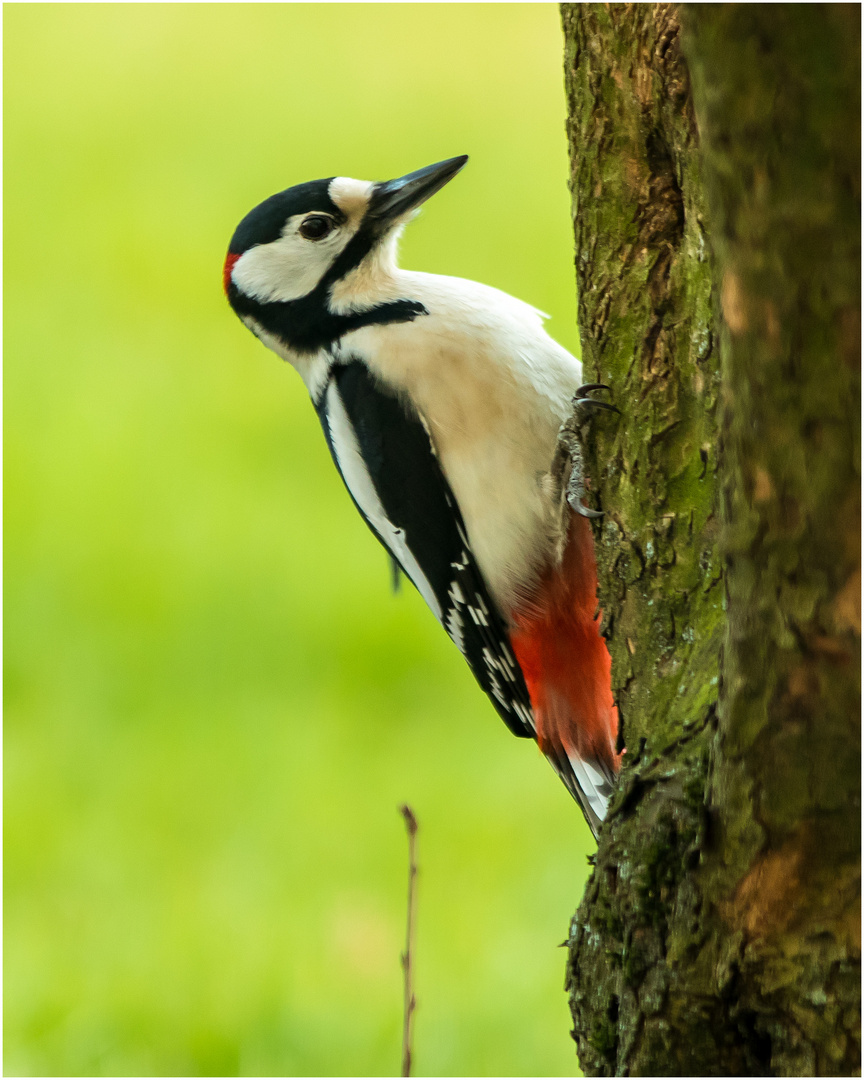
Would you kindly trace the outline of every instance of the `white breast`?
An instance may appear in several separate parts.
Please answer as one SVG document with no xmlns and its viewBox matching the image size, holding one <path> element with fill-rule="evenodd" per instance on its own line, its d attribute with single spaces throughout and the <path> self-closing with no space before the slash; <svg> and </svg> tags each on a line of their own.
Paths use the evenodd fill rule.
<svg viewBox="0 0 864 1080">
<path fill-rule="evenodd" d="M 560 424 L 569 413 L 572 396 L 581 381 L 581 364 L 546 334 L 537 310 L 495 289 L 471 281 L 397 270 L 382 300 L 402 296 L 421 301 L 430 313 L 412 322 L 365 327 L 344 337 L 342 350 L 363 358 L 387 385 L 400 389 L 422 414 L 430 430 L 446 476 L 460 506 L 474 553 L 494 598 L 505 614 L 530 593 L 537 575 L 552 557 L 556 510 L 540 480 L 549 469 Z"/>
</svg>

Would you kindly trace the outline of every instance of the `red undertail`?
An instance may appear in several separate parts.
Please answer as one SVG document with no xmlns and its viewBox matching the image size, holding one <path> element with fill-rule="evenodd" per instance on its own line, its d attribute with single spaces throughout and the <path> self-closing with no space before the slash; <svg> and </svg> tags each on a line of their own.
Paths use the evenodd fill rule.
<svg viewBox="0 0 864 1080">
<path fill-rule="evenodd" d="M 592 533 L 587 519 L 573 513 L 566 550 L 560 566 L 544 576 L 529 606 L 511 616 L 516 627 L 511 636 L 512 645 L 524 675 L 534 710 L 540 749 L 556 757 L 562 751 L 575 751 L 582 759 L 602 761 L 616 772 L 620 766 L 620 756 L 615 750 L 618 728 L 618 715 L 611 692 L 611 659 L 604 640 L 600 637 L 596 592 L 596 569 Z"/>
</svg>

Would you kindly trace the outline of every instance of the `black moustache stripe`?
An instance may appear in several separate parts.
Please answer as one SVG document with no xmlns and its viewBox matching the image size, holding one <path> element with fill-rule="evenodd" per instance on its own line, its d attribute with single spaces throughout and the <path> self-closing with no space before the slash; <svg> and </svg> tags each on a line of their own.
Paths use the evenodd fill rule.
<svg viewBox="0 0 864 1080">
<path fill-rule="evenodd" d="M 326 300 L 329 288 L 325 278 L 314 290 L 305 296 L 294 300 L 261 302 L 247 296 L 231 281 L 227 298 L 238 315 L 251 317 L 267 331 L 298 353 L 313 353 L 327 347 L 347 333 L 365 326 L 411 321 L 429 313 L 422 303 L 407 299 L 384 303 L 363 311 L 340 314 L 329 311 Z"/>
</svg>

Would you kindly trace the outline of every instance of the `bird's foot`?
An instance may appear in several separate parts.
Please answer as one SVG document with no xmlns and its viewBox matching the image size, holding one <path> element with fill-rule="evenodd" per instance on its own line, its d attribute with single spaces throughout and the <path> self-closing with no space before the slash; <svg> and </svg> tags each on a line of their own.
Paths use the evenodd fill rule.
<svg viewBox="0 0 864 1080">
<path fill-rule="evenodd" d="M 573 399 L 573 410 L 571 416 L 562 425 L 559 431 L 555 462 L 553 468 L 565 490 L 567 502 L 574 511 L 587 518 L 596 518 L 603 515 L 602 511 L 593 510 L 583 505 L 582 500 L 587 492 L 587 480 L 581 431 L 582 426 L 591 419 L 595 410 L 606 410 L 620 414 L 620 410 L 615 406 L 587 395 L 599 390 L 611 391 L 607 384 L 590 383 L 579 387 Z M 569 476 L 565 476 L 568 461 L 569 465 Z"/>
</svg>

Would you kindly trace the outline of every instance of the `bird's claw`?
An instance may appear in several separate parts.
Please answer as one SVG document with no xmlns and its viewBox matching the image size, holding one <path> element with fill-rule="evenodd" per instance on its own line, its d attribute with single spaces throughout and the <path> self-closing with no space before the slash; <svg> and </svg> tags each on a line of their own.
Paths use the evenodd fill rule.
<svg viewBox="0 0 864 1080">
<path fill-rule="evenodd" d="M 611 393 L 611 389 L 608 384 L 595 383 L 583 384 L 578 388 L 572 400 L 577 423 L 581 423 L 588 418 L 584 415 L 585 409 L 595 408 L 608 410 L 620 414 L 620 410 L 615 405 L 586 396 L 594 391 L 603 390 Z"/>
<path fill-rule="evenodd" d="M 610 411 L 620 414 L 621 411 L 615 405 L 587 397 L 575 397 L 573 401 L 574 406 L 589 406 L 600 409 L 604 409 Z"/>
<path fill-rule="evenodd" d="M 611 392 L 611 388 L 608 384 L 594 383 L 590 383 L 588 384 L 584 384 L 576 390 L 574 400 L 590 392 L 597 390 L 605 390 Z"/>
<path fill-rule="evenodd" d="M 585 518 L 592 519 L 603 517 L 603 511 L 591 509 L 583 505 L 582 500 L 586 494 L 587 488 L 582 445 L 579 429 L 589 418 L 591 409 L 601 409 L 620 414 L 620 410 L 612 404 L 592 398 L 586 395 L 599 390 L 610 391 L 608 384 L 590 383 L 579 387 L 573 399 L 573 416 L 563 424 L 559 432 L 559 449 L 570 462 L 570 472 L 565 485 L 566 500 L 572 509 Z"/>
</svg>

